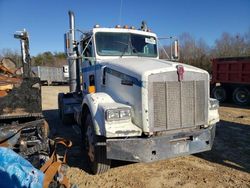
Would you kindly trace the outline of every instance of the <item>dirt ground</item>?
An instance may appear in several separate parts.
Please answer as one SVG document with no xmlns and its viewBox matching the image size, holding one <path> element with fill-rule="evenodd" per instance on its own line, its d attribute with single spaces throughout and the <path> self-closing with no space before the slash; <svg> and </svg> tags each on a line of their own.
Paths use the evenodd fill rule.
<svg viewBox="0 0 250 188">
<path fill-rule="evenodd" d="M 57 113 L 57 94 L 60 92 L 67 92 L 68 87 L 64 86 L 46 86 L 42 88 L 43 112 L 50 125 L 51 131 L 51 136 L 61 136 L 73 140 L 73 146 L 68 153 L 68 163 L 70 167 L 67 174 L 71 183 L 78 185 L 80 187 L 144 187 L 148 188 L 169 187 L 246 187 L 250 188 L 250 109 L 245 109 L 232 106 L 226 106 L 220 107 L 220 123 L 217 127 L 214 145 L 211 151 L 198 154 L 150 163 L 131 163 L 119 161 L 112 161 L 112 168 L 107 172 L 103 174 L 94 176 L 89 173 L 89 168 L 83 153 L 80 132 L 78 126 L 63 126 L 59 120 Z"/>
</svg>

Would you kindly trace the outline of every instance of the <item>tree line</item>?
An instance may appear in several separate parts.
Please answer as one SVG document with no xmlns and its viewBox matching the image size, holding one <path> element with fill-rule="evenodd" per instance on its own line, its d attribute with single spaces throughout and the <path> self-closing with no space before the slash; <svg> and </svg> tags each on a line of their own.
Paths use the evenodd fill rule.
<svg viewBox="0 0 250 188">
<path fill-rule="evenodd" d="M 57 67 L 61 67 L 66 64 L 67 64 L 66 55 L 62 52 L 53 52 L 53 53 L 48 51 L 48 52 L 39 53 L 38 55 L 34 56 L 31 57 L 31 62 L 32 66 L 42 66 Z M 0 61 L 3 57 L 7 57 L 10 58 L 16 63 L 17 67 L 23 66 L 22 65 L 22 61 L 20 52 L 16 50 L 8 49 L 10 48 L 5 48 L 0 51 Z"/>
<path fill-rule="evenodd" d="M 210 46 L 202 39 L 195 39 L 192 35 L 188 33 L 184 33 L 179 36 L 179 42 L 180 40 L 179 46 L 180 50 L 179 53 L 179 61 L 183 63 L 189 64 L 206 70 L 211 73 L 211 59 L 221 57 L 233 57 L 250 56 L 250 28 L 249 31 L 243 34 L 235 34 L 233 35 L 226 32 L 222 33 L 220 37 L 215 40 L 214 46 Z M 160 58 L 164 59 L 168 58 L 164 51 L 170 52 L 170 45 L 166 45 L 160 48 Z"/>
<path fill-rule="evenodd" d="M 192 65 L 206 70 L 211 73 L 211 63 L 210 59 L 220 57 L 229 57 L 250 56 L 250 28 L 249 31 L 243 34 L 231 34 L 226 32 L 222 33 L 220 37 L 215 40 L 214 46 L 209 46 L 204 39 L 197 39 L 188 33 L 183 33 L 178 37 L 180 42 L 179 45 L 180 51 L 179 58 L 180 62 Z M 44 52 L 32 57 L 32 66 L 48 66 L 61 67 L 67 63 L 65 54 L 61 52 Z M 0 51 L 0 57 L 8 57 L 12 58 L 14 62 L 16 62 L 17 66 L 21 66 L 21 61 L 20 52 L 9 49 L 4 49 Z M 164 51 L 170 52 L 170 45 L 165 45 L 160 48 L 160 59 L 167 59 L 167 56 Z"/>
</svg>

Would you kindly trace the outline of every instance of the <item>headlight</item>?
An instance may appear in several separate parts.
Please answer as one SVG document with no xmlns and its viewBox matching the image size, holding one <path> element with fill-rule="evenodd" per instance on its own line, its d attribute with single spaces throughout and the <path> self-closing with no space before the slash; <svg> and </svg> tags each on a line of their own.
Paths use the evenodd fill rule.
<svg viewBox="0 0 250 188">
<path fill-rule="evenodd" d="M 119 111 L 117 110 L 107 110 L 106 113 L 106 119 L 109 120 L 114 120 L 119 119 Z"/>
<path fill-rule="evenodd" d="M 219 101 L 217 99 L 211 98 L 210 99 L 210 110 L 217 110 L 219 107 Z"/>
<path fill-rule="evenodd" d="M 118 109 L 112 109 L 106 110 L 105 115 L 106 113 L 106 120 L 109 121 L 121 120 L 125 119 L 129 119 L 131 116 L 131 112 L 130 108 L 120 108 Z"/>
<path fill-rule="evenodd" d="M 120 118 L 129 118 L 131 116 L 130 109 L 124 109 L 120 110 L 120 114 L 119 112 Z"/>
</svg>

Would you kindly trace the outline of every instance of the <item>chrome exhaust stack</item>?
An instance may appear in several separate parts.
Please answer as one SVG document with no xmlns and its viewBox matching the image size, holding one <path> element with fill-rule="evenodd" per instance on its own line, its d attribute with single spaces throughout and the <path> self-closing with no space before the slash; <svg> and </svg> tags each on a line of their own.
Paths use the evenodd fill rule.
<svg viewBox="0 0 250 188">
<path fill-rule="evenodd" d="M 179 43 L 177 39 L 174 41 L 174 57 L 172 57 L 176 60 L 179 60 Z"/>
<path fill-rule="evenodd" d="M 69 68 L 69 82 L 70 92 L 79 92 L 80 90 L 80 74 L 78 54 L 78 47 L 77 43 L 75 39 L 75 17 L 73 12 L 71 11 L 68 12 L 69 16 L 69 24 L 70 28 L 69 32 L 65 34 L 65 52 L 67 55 L 68 62 Z"/>
<path fill-rule="evenodd" d="M 68 12 L 69 16 L 69 24 L 70 30 L 69 33 L 70 31 L 72 41 L 75 41 L 75 19 L 74 12 L 70 11 Z"/>
</svg>

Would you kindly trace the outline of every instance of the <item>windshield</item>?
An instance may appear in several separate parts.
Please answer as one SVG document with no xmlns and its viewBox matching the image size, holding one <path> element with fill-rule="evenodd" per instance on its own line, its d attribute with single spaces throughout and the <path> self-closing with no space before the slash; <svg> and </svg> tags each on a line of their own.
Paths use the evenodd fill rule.
<svg viewBox="0 0 250 188">
<path fill-rule="evenodd" d="M 154 37 L 141 35 L 137 34 L 127 33 L 117 33 L 99 32 L 95 35 L 97 51 L 98 55 L 103 56 L 136 56 L 153 57 L 157 57 L 157 49 L 156 40 Z"/>
</svg>

